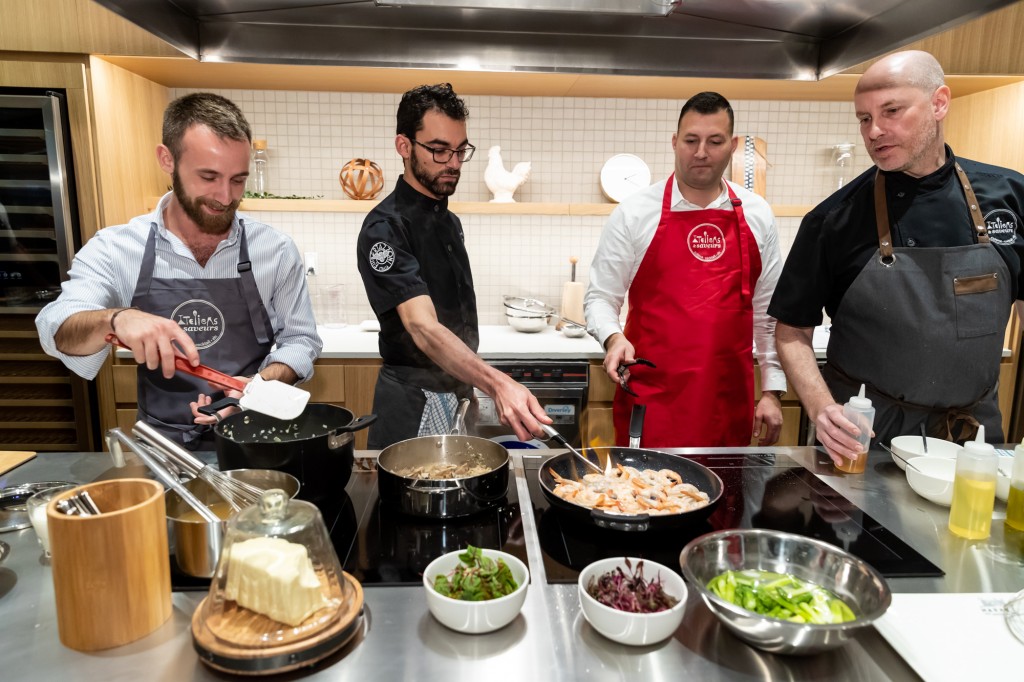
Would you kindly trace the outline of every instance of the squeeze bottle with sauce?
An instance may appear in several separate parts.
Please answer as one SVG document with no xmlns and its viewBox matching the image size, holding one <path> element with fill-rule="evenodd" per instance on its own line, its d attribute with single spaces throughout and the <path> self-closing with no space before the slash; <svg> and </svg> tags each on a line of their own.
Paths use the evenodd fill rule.
<svg viewBox="0 0 1024 682">
<path fill-rule="evenodd" d="M 1005 524 L 1017 530 L 1024 531 L 1024 441 L 1015 447 L 1010 486 L 1006 514 Z"/>
<path fill-rule="evenodd" d="M 953 485 L 953 496 L 948 525 L 949 530 L 955 534 L 970 539 L 983 539 L 989 537 L 994 506 L 998 457 L 993 446 L 985 442 L 985 426 L 980 426 L 975 440 L 966 442 L 962 451 L 958 454 Z"/>
<path fill-rule="evenodd" d="M 858 396 L 850 396 L 848 401 L 843 407 L 843 413 L 844 417 L 855 424 L 859 428 L 860 435 L 856 437 L 860 444 L 860 453 L 856 459 L 851 460 L 845 459 L 843 465 L 836 465 L 836 469 L 845 473 L 857 474 L 865 471 L 867 456 L 875 414 L 875 410 L 870 399 L 865 396 L 865 387 L 862 383 Z"/>
</svg>

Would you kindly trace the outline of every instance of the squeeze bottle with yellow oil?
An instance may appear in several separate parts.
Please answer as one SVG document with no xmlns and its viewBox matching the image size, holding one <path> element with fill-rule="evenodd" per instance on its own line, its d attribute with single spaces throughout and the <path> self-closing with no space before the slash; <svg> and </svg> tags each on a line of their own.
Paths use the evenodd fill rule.
<svg viewBox="0 0 1024 682">
<path fill-rule="evenodd" d="M 956 464 L 952 502 L 948 525 L 949 530 L 955 534 L 970 539 L 983 539 L 989 537 L 994 506 L 998 457 L 993 446 L 985 442 L 985 433 L 984 426 L 980 426 L 976 440 L 966 442 L 963 449 L 958 455 Z"/>
<path fill-rule="evenodd" d="M 1009 494 L 1007 501 L 1007 507 L 1005 524 L 1017 530 L 1024 531 L 1024 441 L 1015 447 Z"/>
</svg>

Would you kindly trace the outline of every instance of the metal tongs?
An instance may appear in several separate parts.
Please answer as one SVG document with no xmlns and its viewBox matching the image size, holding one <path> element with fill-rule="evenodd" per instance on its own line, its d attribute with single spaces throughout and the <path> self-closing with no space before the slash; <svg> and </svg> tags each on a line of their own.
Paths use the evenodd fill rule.
<svg viewBox="0 0 1024 682">
<path fill-rule="evenodd" d="M 547 436 L 555 440 L 561 445 L 570 451 L 574 456 L 596 472 L 600 474 L 604 474 L 604 470 L 599 466 L 591 461 L 584 455 L 578 451 L 555 429 L 551 425 L 541 424 L 541 427 Z"/>
<path fill-rule="evenodd" d="M 175 366 L 176 370 L 205 380 L 212 385 L 225 389 L 235 390 L 242 394 L 241 399 L 226 398 L 208 407 L 213 409 L 208 411 L 205 406 L 199 410 L 205 414 L 211 413 L 216 417 L 216 410 L 236 404 L 242 408 L 265 414 L 271 417 L 285 421 L 293 420 L 300 416 L 308 403 L 310 396 L 309 392 L 278 380 L 265 380 L 257 373 L 248 383 L 201 364 L 194 367 L 183 357 L 175 357 Z M 105 340 L 109 343 L 128 350 L 132 350 L 113 334 L 108 334 Z"/>
<path fill-rule="evenodd" d="M 640 365 L 652 368 L 656 368 L 656 364 L 651 361 L 643 358 L 636 358 L 632 361 L 624 362 L 620 363 L 616 370 L 619 377 L 619 384 L 625 392 L 634 397 L 640 397 L 628 386 L 629 374 L 628 368 L 635 365 Z"/>
<path fill-rule="evenodd" d="M 177 476 L 170 471 L 167 466 L 168 462 L 161 453 L 147 444 L 130 437 L 119 428 L 112 428 L 107 433 L 107 442 L 115 459 L 115 465 L 119 461 L 123 462 L 123 454 L 122 447 L 126 447 L 139 457 L 158 479 L 179 495 L 183 501 L 193 509 L 207 522 L 218 523 L 222 520 L 180 482 Z M 116 446 L 118 452 L 114 452 Z"/>
</svg>

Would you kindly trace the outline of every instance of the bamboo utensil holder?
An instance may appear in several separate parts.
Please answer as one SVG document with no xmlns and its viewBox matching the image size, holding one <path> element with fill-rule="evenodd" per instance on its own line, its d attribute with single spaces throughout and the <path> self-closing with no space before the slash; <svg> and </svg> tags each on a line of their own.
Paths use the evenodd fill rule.
<svg viewBox="0 0 1024 682">
<path fill-rule="evenodd" d="M 89 484 L 55 497 L 47 507 L 59 636 L 64 646 L 81 651 L 95 651 L 123 645 L 151 633 L 170 617 L 172 610 L 164 493 L 162 486 L 147 479 L 116 479 Z M 102 513 L 89 516 L 68 516 L 56 510 L 56 502 L 82 490 L 87 490 Z"/>
</svg>

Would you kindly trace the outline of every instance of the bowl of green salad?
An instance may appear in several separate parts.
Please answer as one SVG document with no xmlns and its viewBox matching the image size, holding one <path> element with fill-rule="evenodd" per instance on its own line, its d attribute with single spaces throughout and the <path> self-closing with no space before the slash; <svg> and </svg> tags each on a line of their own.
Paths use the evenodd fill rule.
<svg viewBox="0 0 1024 682">
<path fill-rule="evenodd" d="M 754 647 L 773 653 L 798 655 L 811 654 L 839 647 L 886 612 L 891 602 L 891 592 L 885 579 L 867 563 L 829 543 L 793 534 L 763 529 L 740 529 L 713 532 L 694 539 L 681 551 L 680 562 L 684 578 L 701 596 L 711 611 L 733 634 Z"/>
<path fill-rule="evenodd" d="M 432 615 L 446 627 L 463 633 L 478 634 L 495 631 L 511 623 L 520 612 L 525 601 L 529 580 L 529 570 L 521 560 L 510 554 L 496 550 L 476 548 L 470 545 L 466 549 L 447 553 L 433 560 L 425 569 L 423 583 L 427 597 L 427 605 Z"/>
</svg>

